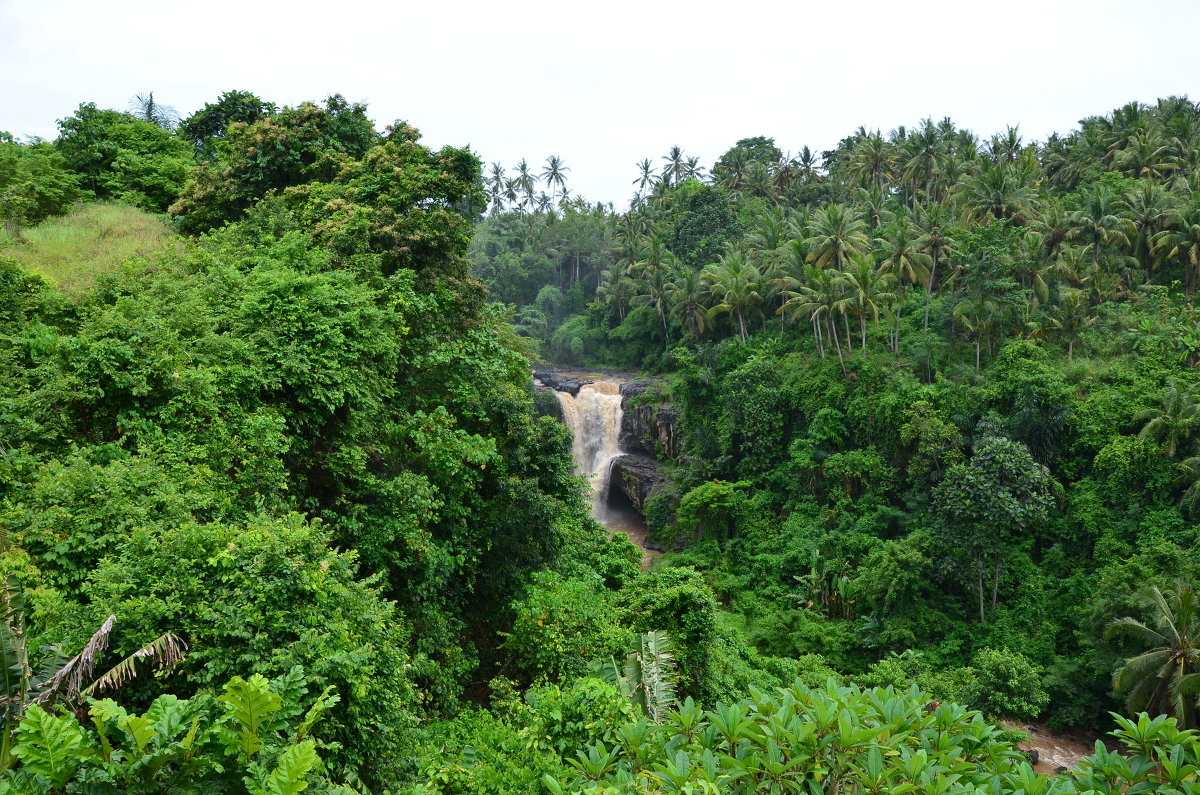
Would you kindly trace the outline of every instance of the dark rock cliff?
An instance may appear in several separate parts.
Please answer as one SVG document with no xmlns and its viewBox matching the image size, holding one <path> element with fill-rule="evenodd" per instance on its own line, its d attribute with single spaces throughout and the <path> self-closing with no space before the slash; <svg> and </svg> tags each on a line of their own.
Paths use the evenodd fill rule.
<svg viewBox="0 0 1200 795">
<path fill-rule="evenodd" d="M 621 455 L 614 459 L 610 471 L 610 489 L 619 489 L 629 500 L 638 511 L 644 513 L 646 500 L 667 482 L 660 470 L 658 462 L 648 455 L 636 453 Z"/>
<path fill-rule="evenodd" d="M 656 385 L 649 381 L 629 381 L 621 385 L 623 413 L 619 441 L 622 450 L 629 453 L 642 453 L 662 458 L 674 459 L 679 454 L 679 441 L 676 434 L 678 415 L 669 404 L 659 405 L 639 399 L 648 392 L 654 393 Z"/>
</svg>

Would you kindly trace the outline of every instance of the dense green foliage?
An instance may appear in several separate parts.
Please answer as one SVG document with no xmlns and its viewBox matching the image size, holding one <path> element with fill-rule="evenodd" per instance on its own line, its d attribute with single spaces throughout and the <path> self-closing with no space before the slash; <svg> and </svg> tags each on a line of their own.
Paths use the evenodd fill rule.
<svg viewBox="0 0 1200 795">
<path fill-rule="evenodd" d="M 63 213 L 79 196 L 78 183 L 79 179 L 52 145 L 40 141 L 25 145 L 18 144 L 5 134 L 0 134 L 0 218 L 9 230 L 19 236 L 21 225 L 36 223 L 48 217 Z"/>
<path fill-rule="evenodd" d="M 648 499 L 647 516 L 659 544 L 687 550 L 664 561 L 699 570 L 726 612 L 716 623 L 738 628 L 757 654 L 788 658 L 817 654 L 847 675 L 900 685 L 911 682 L 993 713 L 1047 717 L 1053 724 L 1100 725 L 1127 695 L 1130 707 L 1168 709 L 1190 726 L 1195 692 L 1166 687 L 1165 672 L 1132 694 L 1136 677 L 1123 661 L 1181 644 L 1153 634 L 1163 611 L 1138 595 L 1143 587 L 1196 582 L 1198 482 L 1195 213 L 1200 109 L 1184 97 L 1085 119 L 1077 131 L 1030 144 L 1013 128 L 984 140 L 944 119 L 883 133 L 860 129 L 829 152 L 786 154 L 765 136 L 739 141 L 707 171 L 676 146 L 657 163 L 637 163 L 636 196 L 624 213 L 568 197 L 556 208 L 534 202 L 535 186 L 495 164 L 485 182 L 494 198 L 471 248 L 475 267 L 550 362 L 643 369 L 670 382 L 659 398 L 678 412 L 682 450 L 669 467 L 670 483 Z M 562 241 L 586 217 L 590 246 L 568 253 Z M 1118 618 L 1138 623 L 1146 632 L 1107 632 Z M 1198 672 L 1190 652 L 1178 675 Z"/>
<path fill-rule="evenodd" d="M 224 100 L 184 131 L 229 114 L 226 138 L 207 132 L 216 158 L 195 166 L 188 146 L 152 120 L 86 106 L 64 125 L 57 147 L 87 189 L 160 209 L 175 201 L 184 228 L 216 227 L 204 238 L 131 260 L 66 294 L 27 273 L 25 243 L 0 264 L 3 288 L 0 319 L 0 559 L 26 593 L 29 642 L 79 647 L 105 615 L 117 615 L 110 655 L 126 654 L 168 631 L 184 637 L 190 649 L 166 680 L 139 678 L 121 696 L 146 709 L 165 686 L 181 697 L 203 698 L 233 676 L 281 676 L 301 665 L 309 688 L 336 688 L 340 698 L 315 732 L 330 775 L 382 789 L 417 770 L 408 752 L 413 728 L 424 718 L 454 712 L 464 691 L 512 657 L 504 641 L 530 576 L 552 562 L 624 582 L 636 575 L 636 563 L 586 516 L 581 485 L 571 474 L 568 435 L 559 423 L 535 414 L 522 348 L 466 267 L 470 208 L 478 204 L 478 162 L 466 149 L 427 150 L 411 126 L 374 132 L 362 108 L 335 99 L 246 120 Z M 244 144 L 276 136 L 305 163 L 249 161 Z M 218 174 L 236 201 L 211 202 L 185 183 L 195 187 Z M 524 680 L 540 673 L 533 659 L 509 667 Z M 62 222 L 82 237 L 96 233 L 74 216 Z"/>
<path fill-rule="evenodd" d="M 644 160 L 626 212 L 571 195 L 564 160 L 487 171 L 467 148 L 428 149 L 404 121 L 377 132 L 363 107 L 339 96 L 286 108 L 234 90 L 183 121 L 149 93 L 123 112 L 82 105 L 53 143 L 0 140 L 0 208 L 13 235 L 0 249 L 0 569 L 13 590 L 0 621 L 0 792 L 883 792 L 1191 791 L 1200 757 L 1193 726 L 1200 679 L 1194 589 L 1200 577 L 1200 414 L 1196 189 L 1200 110 L 1184 98 L 1125 107 L 1044 143 L 1025 144 L 1014 128 L 983 142 L 948 121 L 849 136 L 830 152 L 787 155 L 767 137 L 741 139 L 708 170 L 675 146 L 658 167 Z M 674 421 L 672 449 L 657 444 L 665 477 L 644 504 L 653 539 L 671 551 L 644 572 L 638 548 L 591 520 L 564 426 L 539 409 L 529 377 L 530 354 L 563 364 L 642 368 L 662 382 L 638 398 Z M 1172 713 L 1173 719 L 1117 719 L 1125 757 L 1101 748 L 1071 776 L 1036 777 L 993 722 L 1001 717 L 1104 729 L 1115 709 Z M 120 692 L 89 692 L 80 684 L 118 660 Z M 114 226 L 152 228 L 148 246 L 117 239 Z M 80 679 L 36 702 L 64 669 Z"/>
</svg>

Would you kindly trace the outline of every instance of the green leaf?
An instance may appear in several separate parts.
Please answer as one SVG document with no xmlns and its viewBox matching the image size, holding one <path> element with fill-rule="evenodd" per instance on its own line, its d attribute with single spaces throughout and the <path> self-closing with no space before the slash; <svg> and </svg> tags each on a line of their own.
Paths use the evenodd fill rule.
<svg viewBox="0 0 1200 795">
<path fill-rule="evenodd" d="M 281 756 L 275 768 L 269 777 L 263 790 L 263 795 L 295 795 L 308 787 L 306 777 L 319 760 L 315 748 L 315 741 L 307 740 L 298 744 L 290 746 Z"/>
<path fill-rule="evenodd" d="M 85 742 L 85 736 L 80 726 L 73 718 L 66 716 L 56 717 L 50 715 L 36 705 L 31 705 L 16 732 L 17 742 L 13 749 L 13 755 L 20 759 L 26 772 L 44 776 L 55 789 L 68 781 L 82 762 L 94 757 L 94 752 Z"/>
<path fill-rule="evenodd" d="M 280 696 L 270 691 L 268 681 L 260 675 L 255 674 L 248 681 L 236 676 L 225 685 L 225 694 L 217 700 L 226 704 L 230 715 L 240 728 L 238 735 L 238 744 L 247 760 L 262 748 L 261 730 L 267 717 L 280 710 L 282 701 Z"/>
<path fill-rule="evenodd" d="M 149 743 L 157 734 L 153 724 L 145 715 L 128 717 L 120 726 L 126 730 L 138 751 L 144 753 Z"/>
</svg>

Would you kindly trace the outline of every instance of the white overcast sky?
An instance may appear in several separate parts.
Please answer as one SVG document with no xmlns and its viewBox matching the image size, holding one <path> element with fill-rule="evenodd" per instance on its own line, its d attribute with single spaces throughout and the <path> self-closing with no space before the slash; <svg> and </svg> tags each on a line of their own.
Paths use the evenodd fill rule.
<svg viewBox="0 0 1200 795">
<path fill-rule="evenodd" d="M 1105 113 L 1130 100 L 1147 102 L 1176 93 L 1200 98 L 1200 59 L 1197 55 L 1199 0 L 875 2 L 794 0 L 537 2 L 296 1 L 267 3 L 254 0 L 0 0 L 0 131 L 54 138 L 58 119 L 69 116 L 82 101 L 124 110 L 133 94 L 150 91 L 185 116 L 228 89 L 248 90 L 282 105 L 336 94 L 367 103 L 378 127 L 402 118 L 420 128 L 428 145 L 469 145 L 485 160 L 512 166 L 523 156 L 539 167 L 550 153 L 565 160 L 572 192 L 623 206 L 632 194 L 637 161 L 647 156 L 657 161 L 676 143 L 707 166 L 739 138 L 767 134 L 784 150 L 827 149 L 860 125 L 888 129 L 946 115 L 983 137 L 1016 123 L 1027 139 L 1071 130 L 1083 116 Z"/>
</svg>

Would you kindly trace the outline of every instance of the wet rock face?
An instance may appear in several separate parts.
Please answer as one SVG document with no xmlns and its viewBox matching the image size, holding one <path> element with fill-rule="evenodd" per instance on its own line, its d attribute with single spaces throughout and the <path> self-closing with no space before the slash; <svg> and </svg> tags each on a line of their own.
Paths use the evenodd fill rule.
<svg viewBox="0 0 1200 795">
<path fill-rule="evenodd" d="M 631 453 L 639 453 L 674 458 L 678 455 L 678 442 L 675 432 L 678 418 L 677 414 L 670 406 L 641 404 L 632 399 L 642 395 L 654 387 L 653 381 L 630 381 L 622 384 L 620 392 L 623 398 L 623 413 L 619 440 L 622 450 Z"/>
<path fill-rule="evenodd" d="M 659 470 L 658 463 L 649 455 L 638 453 L 627 453 L 615 458 L 611 466 L 610 489 L 619 489 L 639 512 L 644 512 L 646 500 L 665 484 L 666 480 Z"/>
</svg>

